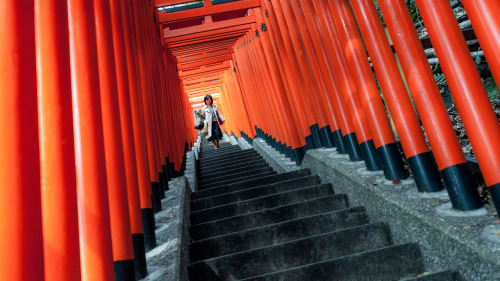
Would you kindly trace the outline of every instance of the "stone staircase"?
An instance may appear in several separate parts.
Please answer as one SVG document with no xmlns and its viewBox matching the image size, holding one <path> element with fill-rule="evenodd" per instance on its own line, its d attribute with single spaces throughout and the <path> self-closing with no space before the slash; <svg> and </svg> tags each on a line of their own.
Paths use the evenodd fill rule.
<svg viewBox="0 0 500 281">
<path fill-rule="evenodd" d="M 370 223 L 363 207 L 350 205 L 346 194 L 335 194 L 333 186 L 321 183 L 320 178 L 306 169 L 277 175 L 255 150 L 242 150 L 238 147 L 226 144 L 216 151 L 203 140 L 198 165 L 198 191 L 193 193 L 191 199 L 190 258 L 189 275 L 190 281 L 233 280 L 284 280 L 288 281 L 327 280 L 457 280 L 452 271 L 421 275 L 425 270 L 418 246 L 414 244 L 393 245 L 388 227 L 382 223 Z"/>
</svg>

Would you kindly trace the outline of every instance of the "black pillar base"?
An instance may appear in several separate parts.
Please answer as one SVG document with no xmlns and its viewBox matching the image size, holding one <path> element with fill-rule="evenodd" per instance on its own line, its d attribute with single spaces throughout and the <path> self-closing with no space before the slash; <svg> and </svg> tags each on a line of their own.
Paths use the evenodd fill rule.
<svg viewBox="0 0 500 281">
<path fill-rule="evenodd" d="M 172 178 L 175 178 L 176 177 L 175 172 L 175 168 L 174 163 L 169 163 L 169 170 L 170 168 Z"/>
<path fill-rule="evenodd" d="M 471 174 L 466 163 L 462 163 L 457 165 L 451 166 L 441 171 L 441 175 L 450 198 L 453 208 L 462 211 L 469 211 L 478 209 L 483 207 L 483 205 L 478 191 L 475 187 L 474 181 L 472 179 Z"/>
<path fill-rule="evenodd" d="M 327 148 L 331 148 L 335 147 L 335 143 L 333 137 L 333 133 L 332 135 L 331 129 L 329 125 L 326 126 L 320 129 L 320 133 L 322 137 L 324 146 Z"/>
<path fill-rule="evenodd" d="M 161 205 L 160 190 L 159 183 L 157 182 L 152 182 L 152 202 L 154 213 L 157 213 L 161 211 L 162 209 Z"/>
<path fill-rule="evenodd" d="M 146 209 L 141 209 L 141 213 L 144 235 L 144 243 L 145 251 L 149 251 L 153 249 L 157 246 L 155 230 L 156 226 L 155 225 L 154 211 L 150 208 L 144 208 Z"/>
<path fill-rule="evenodd" d="M 291 147 L 289 146 L 288 145 L 286 152 L 287 150 L 287 156 L 291 161 L 295 161 L 295 154 L 294 156 L 293 151 Z"/>
<path fill-rule="evenodd" d="M 346 145 L 350 160 L 353 161 L 361 161 L 364 159 L 363 158 L 359 144 L 355 133 L 351 133 L 343 137 L 344 141 Z"/>
<path fill-rule="evenodd" d="M 276 150 L 278 150 L 280 154 L 284 154 L 283 145 L 281 142 L 282 141 L 278 142 L 277 141 L 277 145 L 276 143 L 278 149 Z"/>
<path fill-rule="evenodd" d="M 315 124 L 310 126 L 310 129 L 313 140 L 314 148 L 318 148 L 323 147 L 323 143 L 322 143 L 318 124 Z"/>
<path fill-rule="evenodd" d="M 360 144 L 360 148 L 363 156 L 363 158 L 367 167 L 367 170 L 372 171 L 377 171 L 382 170 L 382 166 L 378 157 L 373 140 L 369 140 Z"/>
<path fill-rule="evenodd" d="M 408 178 L 408 172 L 405 168 L 396 142 L 387 144 L 376 149 L 379 158 L 381 163 L 384 174 L 386 179 L 391 180 L 403 180 Z"/>
<path fill-rule="evenodd" d="M 159 179 L 159 193 L 160 199 L 164 199 L 165 197 L 165 188 L 164 190 L 165 183 L 163 175 L 164 174 L 160 172 L 158 173 Z"/>
<path fill-rule="evenodd" d="M 305 139 L 306 140 L 305 151 L 310 150 L 308 149 L 312 149 L 314 148 L 313 139 L 312 141 L 312 136 L 310 135 L 308 136 L 306 136 Z"/>
<path fill-rule="evenodd" d="M 332 131 L 333 138 L 335 142 L 337 148 L 337 152 L 341 154 L 347 154 L 348 152 L 345 144 L 344 141 L 341 130 L 339 129 L 333 132 Z"/>
<path fill-rule="evenodd" d="M 115 280 L 118 281 L 134 281 L 136 280 L 135 275 L 135 271 L 134 260 L 124 260 L 120 261 L 115 261 L 114 264 Z"/>
<path fill-rule="evenodd" d="M 298 148 L 292 150 L 293 154 L 295 158 L 295 161 L 298 166 L 300 166 L 304 157 L 304 149 L 302 147 L 298 147 Z"/>
<path fill-rule="evenodd" d="M 164 190 L 167 191 L 169 190 L 169 186 L 168 182 L 170 179 L 168 174 L 168 170 L 166 165 L 162 165 L 162 169 L 164 177 Z M 168 163 L 168 162 L 169 161 L 165 162 Z"/>
<path fill-rule="evenodd" d="M 147 267 L 145 250 L 144 239 L 144 234 L 140 233 L 136 233 L 138 234 L 132 234 L 133 247 L 134 251 L 135 271 L 135 276 L 137 280 L 142 279 L 147 276 L 148 272 L 147 271 Z"/>
<path fill-rule="evenodd" d="M 437 192 L 442 190 L 443 186 L 439 176 L 438 169 L 431 152 L 425 152 L 411 157 L 407 159 L 415 181 L 418 189 L 421 192 Z"/>
<path fill-rule="evenodd" d="M 165 167 L 166 169 L 166 173 L 168 181 L 170 181 L 172 178 L 170 167 L 170 164 L 169 157 L 166 157 L 166 163 Z"/>
<path fill-rule="evenodd" d="M 500 183 L 498 183 L 496 184 L 488 187 L 488 189 L 495 207 L 497 211 L 497 217 L 499 216 L 498 214 L 500 214 Z"/>
</svg>

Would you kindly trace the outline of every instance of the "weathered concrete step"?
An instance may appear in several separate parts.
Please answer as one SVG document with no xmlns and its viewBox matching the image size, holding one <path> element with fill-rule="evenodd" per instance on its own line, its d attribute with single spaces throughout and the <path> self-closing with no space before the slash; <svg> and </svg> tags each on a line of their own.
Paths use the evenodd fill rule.
<svg viewBox="0 0 500 281">
<path fill-rule="evenodd" d="M 273 169 L 267 165 L 261 165 L 263 166 L 258 166 L 248 167 L 247 171 L 233 173 L 220 176 L 216 177 L 209 177 L 203 180 L 198 180 L 198 185 L 202 185 L 202 186 L 211 184 L 215 184 L 221 182 L 248 176 L 264 172 L 268 172 L 273 171 Z"/>
<path fill-rule="evenodd" d="M 207 184 L 199 185 L 199 189 L 206 189 L 230 184 L 248 180 L 257 179 L 271 175 L 273 175 L 277 173 L 273 171 L 268 172 L 254 173 L 254 174 L 247 176 L 228 180 L 220 181 L 216 183 Z"/>
<path fill-rule="evenodd" d="M 445 270 L 447 271 L 442 271 L 440 272 L 422 275 L 400 279 L 402 281 L 453 281 L 458 280 L 458 278 L 457 273 L 454 272 L 450 270 Z"/>
<path fill-rule="evenodd" d="M 198 180 L 202 180 L 207 178 L 210 177 L 216 177 L 222 175 L 224 175 L 230 173 L 235 173 L 248 170 L 248 167 L 250 167 L 262 165 L 268 165 L 266 161 L 264 159 L 260 159 L 253 162 L 250 162 L 247 164 L 238 165 L 229 167 L 210 170 L 207 170 L 207 171 L 203 173 L 199 172 L 198 175 Z"/>
<path fill-rule="evenodd" d="M 390 245 L 389 232 L 387 226 L 381 223 L 374 223 L 334 232 L 327 233 L 266 247 L 251 250 L 196 262 L 191 264 L 189 268 L 190 280 L 236 280 L 286 269 L 309 264 L 366 251 L 383 248 Z M 214 273 L 218 279 L 213 279 Z M 307 278 L 301 280 L 313 280 Z"/>
<path fill-rule="evenodd" d="M 258 276 L 240 280 L 243 281 L 302 281 L 306 280 L 317 281 L 378 281 L 396 280 L 402 276 L 406 276 L 410 274 L 417 274 L 423 272 L 424 268 L 420 252 L 417 245 L 413 244 L 402 244 L 404 245 L 391 246 L 376 250 L 368 251 L 312 264 Z M 193 280 L 219 280 L 216 274 L 214 274 L 204 279 L 190 279 Z M 223 280 L 237 280 L 238 278 L 231 277 Z"/>
<path fill-rule="evenodd" d="M 247 149 L 249 150 L 232 150 L 210 155 L 207 155 L 202 152 L 201 154 L 200 152 L 199 159 L 200 163 L 204 163 L 210 161 L 219 161 L 222 159 L 226 158 L 242 156 L 247 155 L 258 154 L 255 150 L 251 149 Z"/>
<path fill-rule="evenodd" d="M 306 237 L 353 227 L 368 223 L 368 219 L 364 207 L 355 207 L 311 216 L 256 228 L 203 240 L 198 240 L 190 245 L 190 257 L 192 262 L 215 257 L 248 250 L 255 248 L 281 243 Z"/>
<path fill-rule="evenodd" d="M 208 171 L 212 170 L 210 169 L 226 168 L 237 165 L 239 165 L 253 161 L 263 159 L 261 155 L 255 154 L 251 154 L 251 155 L 239 157 L 240 158 L 228 159 L 224 159 L 217 162 L 209 162 L 201 165 L 200 163 L 198 166 L 199 170 L 203 172 Z"/>
<path fill-rule="evenodd" d="M 207 155 L 207 156 L 212 155 L 216 155 L 228 152 L 237 151 L 242 151 L 240 147 L 235 145 L 231 145 L 229 146 L 221 146 L 221 148 L 217 149 L 208 150 L 204 150 L 200 151 L 200 154 Z M 203 145 L 202 148 L 205 148 Z"/>
<path fill-rule="evenodd" d="M 226 193 L 239 191 L 264 185 L 302 177 L 311 175 L 310 169 L 303 169 L 286 173 L 271 175 L 257 179 L 253 179 L 227 185 L 223 185 L 216 187 L 195 192 L 191 196 L 192 200 L 213 196 L 224 194 Z"/>
<path fill-rule="evenodd" d="M 263 197 L 247 200 L 198 211 L 192 212 L 190 217 L 192 225 L 215 220 L 256 212 L 284 205 L 287 205 L 322 197 L 333 195 L 334 193 L 333 187 L 329 184 L 319 184 L 321 185 L 316 185 L 279 193 Z"/>
<path fill-rule="evenodd" d="M 242 149 L 238 146 L 228 145 L 220 145 L 220 148 L 218 149 L 214 149 L 213 145 L 209 144 L 202 144 L 201 147 L 201 151 L 199 151 L 206 154 L 210 154 L 214 153 L 215 154 L 222 153 L 227 150 L 238 149 Z"/>
<path fill-rule="evenodd" d="M 338 194 L 324 197 L 302 202 L 279 207 L 262 211 L 252 213 L 218 220 L 190 226 L 190 236 L 194 241 L 199 240 L 249 229 L 267 225 L 286 221 L 346 208 L 348 207 L 347 195 L 343 194 Z"/>
<path fill-rule="evenodd" d="M 320 183 L 320 178 L 315 175 L 282 181 L 277 183 L 265 185 L 240 191 L 232 192 L 220 195 L 194 200 L 191 201 L 191 208 L 192 212 L 204 209 L 216 207 L 222 205 L 229 204 L 233 202 L 241 201 L 266 196 L 277 193 L 297 189 L 306 186 L 316 185 Z"/>
<path fill-rule="evenodd" d="M 258 153 L 254 150 L 228 150 L 230 151 L 226 151 L 219 153 L 215 154 L 213 153 L 208 155 L 202 152 L 200 153 L 199 158 L 199 162 L 202 163 L 209 161 L 214 161 L 219 160 L 223 158 L 231 157 L 241 155 L 245 155 Z"/>
<path fill-rule="evenodd" d="M 220 155 L 216 157 L 211 157 L 207 158 L 205 157 L 201 157 L 198 161 L 198 167 L 202 167 L 208 164 L 219 164 L 227 162 L 232 162 L 239 159 L 244 159 L 249 158 L 255 156 L 261 156 L 256 151 L 252 150 L 247 150 L 243 151 L 240 151 L 235 153 L 225 154 Z"/>
</svg>

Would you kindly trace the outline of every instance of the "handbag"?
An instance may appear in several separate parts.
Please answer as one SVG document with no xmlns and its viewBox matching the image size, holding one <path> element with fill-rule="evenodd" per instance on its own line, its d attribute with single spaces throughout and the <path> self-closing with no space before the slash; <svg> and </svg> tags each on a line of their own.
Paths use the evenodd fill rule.
<svg viewBox="0 0 500 281">
<path fill-rule="evenodd" d="M 223 125 L 225 121 L 225 119 L 219 111 L 217 109 L 217 115 L 218 123 L 219 125 Z"/>
<path fill-rule="evenodd" d="M 199 121 L 199 122 L 196 123 L 194 127 L 194 129 L 198 130 L 202 130 L 204 127 L 204 122 Z"/>
</svg>

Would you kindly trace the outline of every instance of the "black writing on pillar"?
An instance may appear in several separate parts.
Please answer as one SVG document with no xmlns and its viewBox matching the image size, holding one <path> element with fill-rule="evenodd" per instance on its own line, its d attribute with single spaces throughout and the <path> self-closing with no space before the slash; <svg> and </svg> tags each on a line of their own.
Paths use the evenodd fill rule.
<svg viewBox="0 0 500 281">
<path fill-rule="evenodd" d="M 261 31 L 266 32 L 267 32 L 268 29 L 265 23 L 262 23 L 261 26 Z"/>
<path fill-rule="evenodd" d="M 269 17 L 269 13 L 268 10 L 265 10 L 265 16 L 268 17 Z"/>
<path fill-rule="evenodd" d="M 260 38 L 259 30 L 257 28 L 255 31 L 255 36 Z"/>
<path fill-rule="evenodd" d="M 233 71 L 236 72 L 236 68 L 233 68 Z"/>
</svg>

